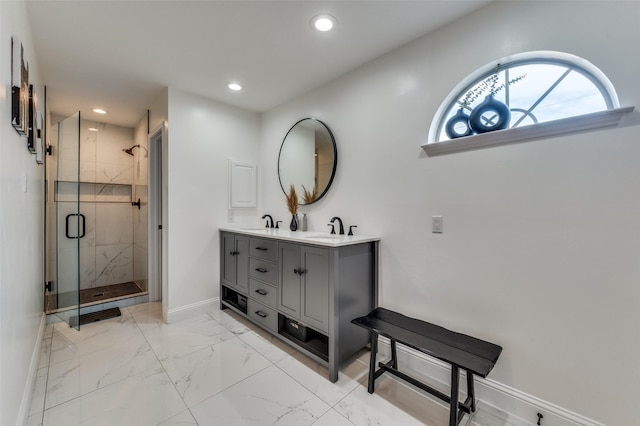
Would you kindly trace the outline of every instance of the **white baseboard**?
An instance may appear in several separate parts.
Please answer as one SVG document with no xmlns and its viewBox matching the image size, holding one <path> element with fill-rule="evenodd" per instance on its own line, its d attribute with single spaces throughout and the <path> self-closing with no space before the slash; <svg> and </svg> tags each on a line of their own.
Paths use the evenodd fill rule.
<svg viewBox="0 0 640 426">
<path fill-rule="evenodd" d="M 35 347 L 32 355 L 28 374 L 19 409 L 16 425 L 26 425 L 28 420 L 31 403 L 40 360 L 40 356 L 42 348 L 42 343 L 46 326 L 46 316 L 43 311 L 42 314 Z"/>
<path fill-rule="evenodd" d="M 199 314 L 210 312 L 218 306 L 219 306 L 219 297 L 213 298 L 187 305 L 176 308 L 170 309 L 167 311 L 166 320 L 169 323 L 192 317 Z"/>
<path fill-rule="evenodd" d="M 547 426 L 607 426 L 603 424 L 571 411 L 488 378 L 475 377 L 475 385 L 476 399 L 484 406 L 489 406 L 493 414 L 505 419 L 509 425 L 522 426 L 531 426 L 536 425 L 538 412 L 544 416 L 541 424 Z M 448 364 L 398 344 L 397 349 L 399 363 L 403 368 L 425 378 L 431 386 L 448 394 L 450 379 L 450 368 Z M 390 358 L 390 345 L 387 339 L 380 337 L 379 344 L 379 351 L 384 357 Z M 461 396 L 466 390 L 466 382 L 464 372 L 462 372 L 461 385 Z"/>
</svg>

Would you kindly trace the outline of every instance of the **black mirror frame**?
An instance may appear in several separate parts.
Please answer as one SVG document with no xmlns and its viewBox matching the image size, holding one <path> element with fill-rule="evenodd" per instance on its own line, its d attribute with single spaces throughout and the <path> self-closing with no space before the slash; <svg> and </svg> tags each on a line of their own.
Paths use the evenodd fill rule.
<svg viewBox="0 0 640 426">
<path fill-rule="evenodd" d="M 286 196 L 289 190 L 284 188 L 280 173 L 280 164 L 282 151 L 288 135 L 299 123 L 308 120 L 312 120 L 321 124 L 328 132 L 332 143 L 334 160 L 331 175 L 326 186 L 314 201 L 308 204 L 300 203 L 302 205 L 310 205 L 315 203 L 324 197 L 324 196 L 328 191 L 332 184 L 337 170 L 338 159 L 337 144 L 333 133 L 326 123 L 318 119 L 311 117 L 306 117 L 296 122 L 287 132 L 283 140 L 279 151 L 278 160 L 278 176 L 280 185 L 283 192 Z"/>
</svg>

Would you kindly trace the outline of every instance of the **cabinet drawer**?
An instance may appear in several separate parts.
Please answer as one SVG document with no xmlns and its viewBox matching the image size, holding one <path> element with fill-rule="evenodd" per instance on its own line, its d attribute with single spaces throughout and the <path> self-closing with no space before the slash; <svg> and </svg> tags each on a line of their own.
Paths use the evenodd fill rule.
<svg viewBox="0 0 640 426">
<path fill-rule="evenodd" d="M 278 316 L 276 311 L 249 298 L 248 303 L 248 308 L 247 312 L 250 318 L 255 322 L 277 333 L 278 320 Z"/>
<path fill-rule="evenodd" d="M 249 285 L 249 296 L 254 299 L 268 306 L 275 308 L 276 306 L 276 288 L 272 286 L 256 280 L 250 278 Z"/>
<path fill-rule="evenodd" d="M 258 238 L 250 238 L 250 256 L 273 262 L 277 261 L 277 241 Z"/>
<path fill-rule="evenodd" d="M 251 278 L 256 278 L 265 282 L 275 285 L 277 281 L 277 264 L 269 262 L 258 259 L 250 258 L 249 261 L 249 274 Z"/>
</svg>

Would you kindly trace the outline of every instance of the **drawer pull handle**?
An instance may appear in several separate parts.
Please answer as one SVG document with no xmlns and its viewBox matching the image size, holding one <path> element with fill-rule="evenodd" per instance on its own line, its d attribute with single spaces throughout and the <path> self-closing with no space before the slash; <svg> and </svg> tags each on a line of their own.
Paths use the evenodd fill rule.
<svg viewBox="0 0 640 426">
<path fill-rule="evenodd" d="M 264 268 L 256 268 L 255 270 L 261 273 L 265 273 L 269 271 L 268 270 Z"/>
<path fill-rule="evenodd" d="M 239 254 L 239 251 L 230 251 L 230 253 L 229 251 L 230 255 L 234 256 Z"/>
<path fill-rule="evenodd" d="M 266 291 L 262 289 L 258 289 L 256 290 L 255 291 L 255 292 L 263 296 L 266 296 L 268 294 L 267 291 Z"/>
<path fill-rule="evenodd" d="M 269 249 L 265 247 L 257 247 L 254 249 L 262 251 L 266 251 Z"/>
<path fill-rule="evenodd" d="M 255 314 L 263 318 L 266 318 L 268 316 L 265 312 L 261 311 L 256 311 Z"/>
<path fill-rule="evenodd" d="M 306 273 L 307 271 L 304 269 L 294 269 L 294 273 L 300 275 L 302 275 Z"/>
</svg>

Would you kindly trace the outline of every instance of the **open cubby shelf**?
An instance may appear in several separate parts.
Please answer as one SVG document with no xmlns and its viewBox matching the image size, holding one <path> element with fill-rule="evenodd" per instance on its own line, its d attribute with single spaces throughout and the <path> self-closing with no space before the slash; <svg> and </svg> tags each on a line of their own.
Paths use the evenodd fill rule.
<svg viewBox="0 0 640 426">
<path fill-rule="evenodd" d="M 328 362 L 328 336 L 307 327 L 307 332 L 308 336 L 307 341 L 301 340 L 295 336 L 287 332 L 284 325 L 287 317 L 279 313 L 278 316 L 279 319 L 278 324 L 278 334 L 311 353 L 326 362 Z"/>
<path fill-rule="evenodd" d="M 227 306 L 240 313 L 247 315 L 247 305 L 241 306 L 238 300 L 238 295 L 245 297 L 247 297 L 235 291 L 224 286 L 222 286 L 222 303 Z"/>
<path fill-rule="evenodd" d="M 328 340 L 327 336 L 320 335 L 316 338 L 313 338 L 306 342 L 304 342 L 289 334 L 284 330 L 279 332 L 279 334 L 288 340 L 305 349 L 309 352 L 313 354 L 328 363 Z"/>
<path fill-rule="evenodd" d="M 55 180 L 54 202 L 107 203 L 115 203 L 130 204 L 132 201 L 133 185 L 129 184 L 92 182 Z M 111 188 L 116 192 L 100 190 L 102 189 Z"/>
</svg>

